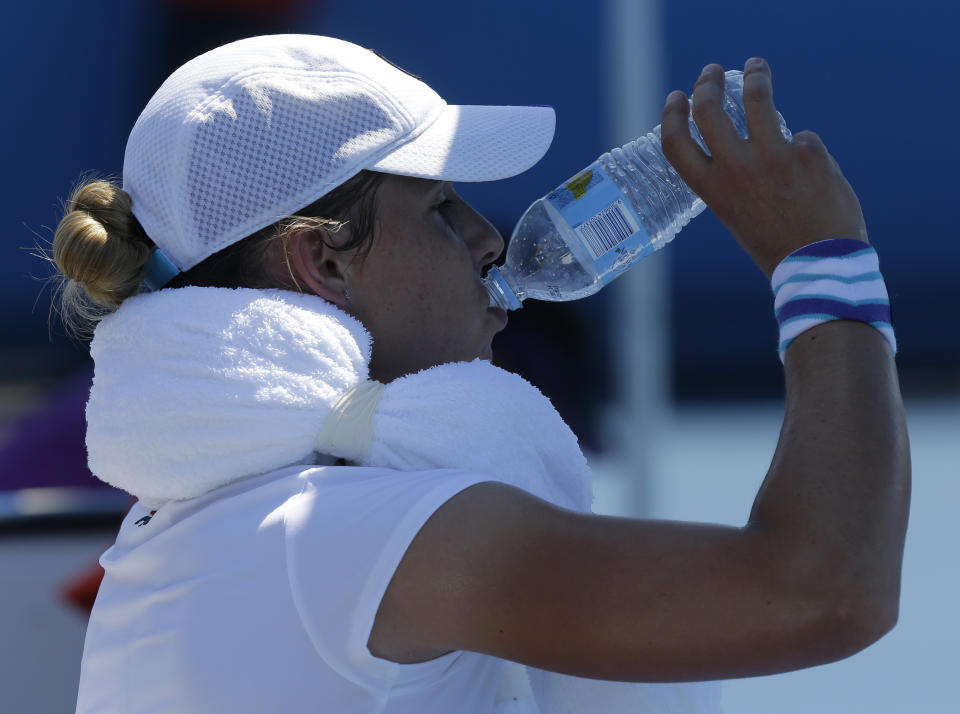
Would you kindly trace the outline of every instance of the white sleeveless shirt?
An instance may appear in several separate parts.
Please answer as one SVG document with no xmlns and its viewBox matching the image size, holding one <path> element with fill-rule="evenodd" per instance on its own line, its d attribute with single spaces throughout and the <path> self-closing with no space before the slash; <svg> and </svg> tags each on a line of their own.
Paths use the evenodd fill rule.
<svg viewBox="0 0 960 714">
<path fill-rule="evenodd" d="M 138 503 L 125 518 L 115 545 L 100 558 L 106 572 L 87 630 L 77 710 L 78 714 L 196 713 L 328 712 L 332 714 L 421 714 L 425 712 L 492 713 L 503 661 L 477 653 L 455 652 L 422 664 L 401 665 L 372 656 L 366 646 L 380 600 L 410 542 L 432 513 L 460 490 L 490 478 L 464 471 L 399 472 L 383 468 L 298 466 L 223 487 L 196 499 L 165 503 L 154 514 Z"/>
</svg>

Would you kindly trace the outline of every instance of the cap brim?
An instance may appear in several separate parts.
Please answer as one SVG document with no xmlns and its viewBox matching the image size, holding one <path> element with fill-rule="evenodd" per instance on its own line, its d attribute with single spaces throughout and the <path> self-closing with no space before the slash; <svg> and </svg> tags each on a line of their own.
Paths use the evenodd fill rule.
<svg viewBox="0 0 960 714">
<path fill-rule="evenodd" d="M 436 120 L 422 133 L 368 168 L 373 170 L 403 175 L 452 181 L 486 181 L 502 179 L 522 173 L 540 160 L 552 142 L 555 126 L 555 113 L 551 107 L 531 106 L 504 106 L 448 105 Z"/>
</svg>

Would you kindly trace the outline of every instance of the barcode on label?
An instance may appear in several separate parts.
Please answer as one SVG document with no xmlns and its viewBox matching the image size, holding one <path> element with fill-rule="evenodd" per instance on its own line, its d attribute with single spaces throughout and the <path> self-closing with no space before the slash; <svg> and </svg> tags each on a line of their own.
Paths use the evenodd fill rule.
<svg viewBox="0 0 960 714">
<path fill-rule="evenodd" d="M 634 218 L 621 199 L 617 200 L 583 223 L 577 226 L 575 230 L 586 243 L 594 259 L 598 258 L 612 249 L 628 238 L 640 229 Z"/>
</svg>

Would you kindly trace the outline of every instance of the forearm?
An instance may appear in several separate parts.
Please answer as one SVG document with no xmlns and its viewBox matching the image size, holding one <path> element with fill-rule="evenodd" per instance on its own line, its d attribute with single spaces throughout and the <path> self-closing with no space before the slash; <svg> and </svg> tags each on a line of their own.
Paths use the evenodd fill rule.
<svg viewBox="0 0 960 714">
<path fill-rule="evenodd" d="M 908 440 L 895 366 L 887 343 L 877 331 L 864 323 L 839 321 L 821 325 L 798 337 L 786 353 L 786 411 L 780 439 L 771 467 L 756 499 L 749 527 L 777 540 L 800 577 L 812 579 L 825 597 L 848 598 L 852 606 L 872 614 L 881 628 L 891 626 L 896 617 L 900 570 L 909 505 L 910 463 Z"/>
</svg>

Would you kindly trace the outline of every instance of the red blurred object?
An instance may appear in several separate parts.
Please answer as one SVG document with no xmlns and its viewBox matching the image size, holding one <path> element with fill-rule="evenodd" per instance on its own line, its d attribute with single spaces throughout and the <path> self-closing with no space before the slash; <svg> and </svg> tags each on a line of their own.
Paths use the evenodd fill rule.
<svg viewBox="0 0 960 714">
<path fill-rule="evenodd" d="M 61 597 L 65 602 L 81 611 L 85 616 L 89 616 L 95 601 L 98 590 L 104 575 L 104 570 L 97 562 L 69 578 L 61 587 Z"/>
</svg>

